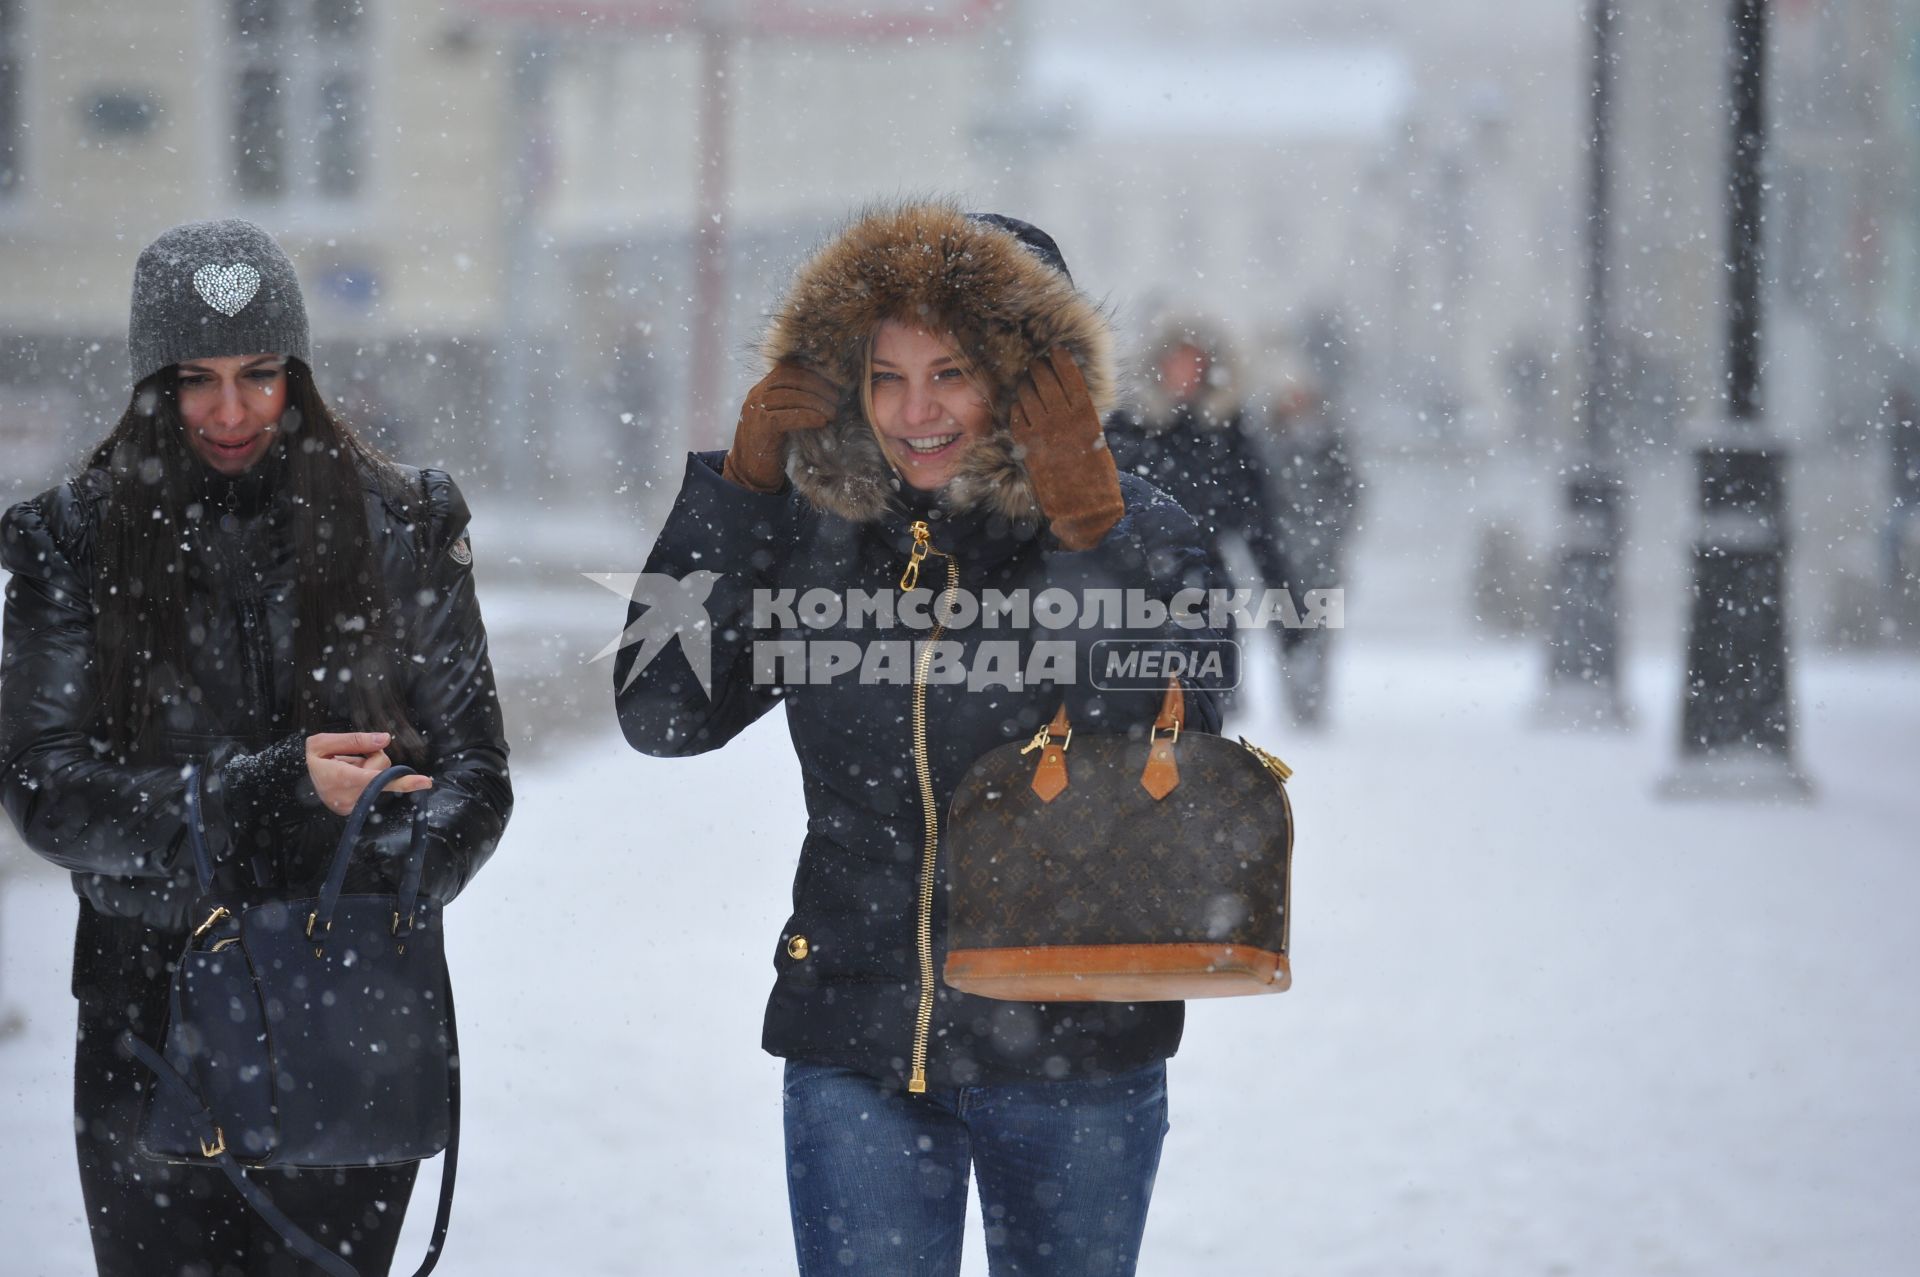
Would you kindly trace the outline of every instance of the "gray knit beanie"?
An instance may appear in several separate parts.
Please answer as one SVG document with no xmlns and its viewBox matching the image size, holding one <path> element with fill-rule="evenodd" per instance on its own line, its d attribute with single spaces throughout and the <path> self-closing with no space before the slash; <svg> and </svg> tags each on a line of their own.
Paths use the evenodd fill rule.
<svg viewBox="0 0 1920 1277">
<path fill-rule="evenodd" d="M 162 368 L 185 361 L 236 355 L 283 354 L 310 363 L 308 318 L 292 264 L 268 233 L 242 219 L 187 223 L 168 230 L 142 252 L 136 264 L 131 301 L 128 344 L 132 377 L 135 384 Z"/>
</svg>

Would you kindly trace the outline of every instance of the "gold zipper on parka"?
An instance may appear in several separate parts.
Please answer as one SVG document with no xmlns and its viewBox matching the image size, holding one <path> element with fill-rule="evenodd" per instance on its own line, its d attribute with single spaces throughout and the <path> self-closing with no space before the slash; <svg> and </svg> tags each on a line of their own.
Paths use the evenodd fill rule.
<svg viewBox="0 0 1920 1277">
<path fill-rule="evenodd" d="M 915 664 L 912 688 L 912 749 L 925 820 L 925 837 L 916 926 L 916 943 L 920 969 L 921 987 L 912 1049 L 909 1093 L 926 1092 L 926 1069 L 934 1000 L 932 924 L 938 849 L 938 815 L 934 797 L 927 737 L 927 678 L 936 645 L 944 633 L 944 622 L 937 620 Z M 958 589 L 958 561 L 931 546 L 929 525 L 921 520 L 910 525 L 914 540 L 909 561 L 899 581 L 904 592 L 916 588 L 921 562 L 930 554 L 947 559 L 948 582 L 934 616 L 951 615 Z"/>
</svg>

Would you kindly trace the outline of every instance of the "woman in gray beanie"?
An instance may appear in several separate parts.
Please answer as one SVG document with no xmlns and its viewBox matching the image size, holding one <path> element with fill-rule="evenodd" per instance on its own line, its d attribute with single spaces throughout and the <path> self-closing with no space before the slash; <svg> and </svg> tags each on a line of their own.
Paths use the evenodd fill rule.
<svg viewBox="0 0 1920 1277">
<path fill-rule="evenodd" d="M 173 957 L 181 951 L 197 886 L 183 817 L 187 775 L 202 777 L 206 831 L 222 873 L 293 885 L 311 882 L 365 784 L 391 760 L 421 773 L 394 783 L 426 811 L 425 893 L 450 900 L 491 853 L 512 808 L 505 745 L 472 577 L 465 503 L 449 475 L 385 461 L 333 414 L 315 387 L 305 307 L 292 265 L 269 235 L 240 220 L 176 226 L 142 251 L 135 270 L 129 331 L 132 395 L 124 415 L 75 478 L 8 511 L 0 525 L 0 561 L 10 573 L 0 663 L 0 799 L 28 846 L 71 872 L 80 903 L 72 988 L 79 1001 L 75 1091 L 78 1162 L 99 1273 L 313 1273 L 214 1168 L 150 1161 L 136 1147 L 142 1070 L 118 1046 L 123 1030 L 159 1042 Z M 365 1274 L 387 1272 L 411 1189 L 412 1167 L 273 1173 L 266 1185 L 280 1209 Z M 387 820 L 368 841 L 396 870 L 411 841 L 410 821 Z"/>
</svg>

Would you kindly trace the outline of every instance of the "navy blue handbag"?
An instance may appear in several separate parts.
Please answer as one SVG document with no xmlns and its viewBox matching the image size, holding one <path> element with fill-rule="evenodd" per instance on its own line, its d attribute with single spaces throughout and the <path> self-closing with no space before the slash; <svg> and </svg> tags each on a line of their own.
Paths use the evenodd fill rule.
<svg viewBox="0 0 1920 1277">
<path fill-rule="evenodd" d="M 384 787 L 413 770 L 395 765 L 370 782 L 350 815 L 318 895 L 291 898 L 285 889 L 218 888 L 203 831 L 198 775 L 187 786 L 187 825 L 201 891 L 194 929 L 174 970 L 163 1051 L 127 1034 L 127 1048 L 157 1075 L 139 1130 L 143 1152 L 163 1160 L 218 1165 L 294 1251 L 337 1277 L 358 1277 L 353 1268 L 290 1221 L 244 1173 L 245 1167 L 350 1168 L 413 1163 L 446 1151 L 433 1242 L 416 1277 L 432 1272 L 444 1244 L 456 1176 L 460 1063 L 439 903 L 418 893 L 424 867 L 423 810 L 416 807 L 412 847 L 398 890 L 389 895 L 343 893 L 355 845 Z"/>
</svg>

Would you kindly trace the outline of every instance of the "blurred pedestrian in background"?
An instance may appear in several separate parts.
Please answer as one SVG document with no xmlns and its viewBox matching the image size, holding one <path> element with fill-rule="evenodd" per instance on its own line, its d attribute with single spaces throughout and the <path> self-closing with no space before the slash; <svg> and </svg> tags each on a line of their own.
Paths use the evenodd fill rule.
<svg viewBox="0 0 1920 1277">
<path fill-rule="evenodd" d="M 1262 591 L 1294 586 L 1294 576 L 1282 550 L 1280 525 L 1263 476 L 1264 462 L 1249 433 L 1231 346 L 1217 325 L 1195 316 L 1163 321 L 1149 347 L 1134 400 L 1108 417 L 1106 438 L 1120 472 L 1141 476 L 1179 502 L 1198 522 L 1207 552 L 1210 580 L 1188 582 L 1190 588 L 1251 589 L 1257 606 Z M 1258 579 L 1235 580 L 1225 550 L 1235 539 L 1244 544 Z"/>
<path fill-rule="evenodd" d="M 1920 363 L 1910 356 L 1899 359 L 1890 387 L 1886 417 L 1888 429 L 1889 501 L 1883 532 L 1883 566 L 1889 604 L 1888 622 L 1897 639 L 1910 641 L 1920 637 Z"/>
<path fill-rule="evenodd" d="M 1337 407 L 1326 395 L 1323 381 L 1308 363 L 1284 365 L 1265 407 L 1267 431 L 1260 447 L 1266 458 L 1267 492 L 1278 528 L 1282 556 L 1292 570 L 1295 592 L 1344 587 L 1344 544 L 1357 516 L 1359 484 Z M 1329 628 L 1300 626 L 1283 630 L 1284 678 L 1289 709 L 1296 725 L 1311 727 L 1324 723 L 1328 693 L 1328 655 L 1333 633 Z"/>
</svg>

